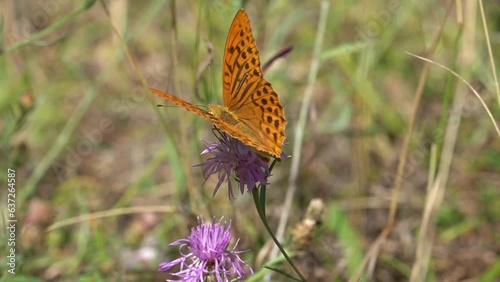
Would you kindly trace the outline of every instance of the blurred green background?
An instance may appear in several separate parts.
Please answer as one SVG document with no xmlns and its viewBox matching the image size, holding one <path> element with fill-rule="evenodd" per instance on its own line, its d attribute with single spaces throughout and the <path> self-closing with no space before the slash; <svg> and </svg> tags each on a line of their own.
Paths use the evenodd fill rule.
<svg viewBox="0 0 500 282">
<path fill-rule="evenodd" d="M 264 74 L 280 97 L 288 122 L 285 152 L 294 156 L 275 165 L 267 191 L 267 214 L 273 228 L 277 228 L 282 213 L 290 213 L 283 245 L 296 250 L 295 260 L 309 281 L 347 281 L 362 264 L 362 258 L 386 225 L 397 169 L 414 108 L 418 107 L 401 184 L 395 222 L 371 271 L 364 272 L 363 279 L 375 281 L 417 281 L 411 274 L 418 248 L 432 247 L 424 281 L 499 281 L 500 273 L 500 139 L 483 106 L 468 87 L 447 71 L 432 65 L 422 80 L 425 63 L 405 51 L 432 59 L 456 71 L 478 91 L 498 123 L 500 115 L 499 103 L 487 45 L 491 45 L 493 59 L 498 60 L 500 40 L 500 6 L 497 1 L 484 1 L 484 15 L 476 1 L 329 1 L 321 52 L 314 62 L 319 64 L 305 125 L 297 122 L 308 86 L 321 6 L 320 1 L 136 1 L 108 0 L 109 18 L 101 2 L 56 0 L 32 1 L 0 0 L 1 14 L 0 96 L 2 228 L 7 224 L 7 169 L 16 170 L 16 275 L 7 273 L 8 229 L 0 231 L 2 281 L 165 281 L 167 274 L 155 272 L 159 262 L 176 258 L 178 249 L 167 244 L 188 235 L 198 215 L 208 219 L 214 216 L 232 220 L 234 237 L 240 238 L 239 250 L 250 250 L 242 256 L 261 276 L 270 260 L 266 255 L 270 243 L 248 193 L 229 201 L 225 184 L 214 198 L 215 177 L 205 182 L 197 164 L 204 161 L 202 140 L 214 140 L 209 122 L 158 99 L 141 85 L 141 75 L 149 86 L 166 91 L 199 105 L 221 102 L 221 67 L 223 48 L 231 21 L 239 7 L 247 10 L 263 63 L 288 46 L 294 47 L 290 54 L 276 60 Z M 313 198 L 320 198 L 326 206 L 323 214 L 303 244 L 298 244 L 292 236 Z M 425 205 L 436 204 L 430 222 L 436 234 L 419 241 Z M 299 162 L 293 205 L 284 206 L 284 196 L 289 188 L 292 159 Z M 450 172 L 442 185 L 442 201 L 426 188 L 445 172 Z M 415 100 L 420 79 L 424 86 L 420 102 Z M 127 45 L 137 69 L 129 61 L 121 44 Z M 298 127 L 305 133 L 302 143 L 294 138 Z M 487 23 L 490 42 L 486 40 L 482 16 Z M 454 145 L 444 142 L 446 136 L 457 139 Z M 274 266 L 291 271 L 286 262 Z M 122 33 L 124 42 L 115 33 L 113 25 Z M 292 152 L 296 140 L 302 151 Z M 273 276 L 275 281 L 288 281 L 281 276 Z M 451 150 L 451 159 L 440 154 Z"/>
</svg>

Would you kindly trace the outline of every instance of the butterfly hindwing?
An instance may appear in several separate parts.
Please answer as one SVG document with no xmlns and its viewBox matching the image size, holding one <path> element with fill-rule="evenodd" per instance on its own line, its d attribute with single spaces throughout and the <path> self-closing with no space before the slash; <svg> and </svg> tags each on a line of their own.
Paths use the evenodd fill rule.
<svg viewBox="0 0 500 282">
<path fill-rule="evenodd" d="M 234 113 L 238 116 L 238 120 L 252 131 L 255 137 L 261 145 L 260 148 L 266 148 L 269 153 L 277 158 L 281 154 L 281 150 L 285 137 L 285 127 L 287 122 L 284 116 L 284 110 L 279 101 L 277 93 L 273 89 L 270 83 L 262 78 L 257 89 L 251 94 L 240 109 Z"/>
</svg>

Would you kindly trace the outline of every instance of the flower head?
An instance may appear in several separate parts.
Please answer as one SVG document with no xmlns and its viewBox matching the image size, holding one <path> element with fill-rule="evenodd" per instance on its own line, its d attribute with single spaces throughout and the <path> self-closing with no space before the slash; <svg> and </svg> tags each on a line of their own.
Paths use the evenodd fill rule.
<svg viewBox="0 0 500 282">
<path fill-rule="evenodd" d="M 160 263 L 158 271 L 166 271 L 176 265 L 180 265 L 180 270 L 172 275 L 179 277 L 179 280 L 167 280 L 170 281 L 185 281 L 200 282 L 205 281 L 205 277 L 215 277 L 217 281 L 229 281 L 233 278 L 243 278 L 245 273 L 244 268 L 247 267 L 253 275 L 253 270 L 238 255 L 242 251 L 235 251 L 238 241 L 232 249 L 228 249 L 231 238 L 230 230 L 231 224 L 221 224 L 222 217 L 217 223 L 214 218 L 212 223 L 206 224 L 202 219 L 198 219 L 199 225 L 191 229 L 191 233 L 188 238 L 180 239 L 171 243 L 170 246 L 180 245 L 180 249 L 181 257 L 172 261 Z M 187 247 L 187 253 L 182 252 Z"/>
<path fill-rule="evenodd" d="M 267 178 L 270 173 L 268 163 L 264 161 L 253 151 L 246 145 L 240 141 L 220 131 L 218 137 L 219 142 L 205 142 L 207 148 L 200 154 L 210 154 L 213 156 L 206 161 L 198 165 L 203 167 L 203 174 L 206 180 L 211 174 L 217 174 L 219 180 L 214 191 L 214 196 L 224 181 L 228 181 L 228 192 L 229 198 L 234 198 L 231 182 L 231 176 L 234 171 L 237 180 L 239 189 L 242 195 L 246 188 L 249 193 L 257 183 L 268 185 Z"/>
</svg>

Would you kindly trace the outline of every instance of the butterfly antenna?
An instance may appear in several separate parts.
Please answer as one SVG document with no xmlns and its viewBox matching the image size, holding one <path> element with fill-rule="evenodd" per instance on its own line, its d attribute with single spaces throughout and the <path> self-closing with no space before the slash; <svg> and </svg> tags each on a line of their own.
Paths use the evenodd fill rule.
<svg viewBox="0 0 500 282">
<path fill-rule="evenodd" d="M 167 108 L 176 107 L 176 108 L 179 106 L 175 105 L 171 105 L 157 104 L 156 106 L 159 108 L 163 108 L 163 107 Z"/>
<path fill-rule="evenodd" d="M 292 46 L 288 46 L 280 50 L 272 57 L 268 60 L 266 62 L 263 66 L 262 68 L 262 72 L 265 73 L 265 72 L 277 59 L 286 57 L 287 56 L 288 56 L 291 51 L 293 47 Z"/>
</svg>

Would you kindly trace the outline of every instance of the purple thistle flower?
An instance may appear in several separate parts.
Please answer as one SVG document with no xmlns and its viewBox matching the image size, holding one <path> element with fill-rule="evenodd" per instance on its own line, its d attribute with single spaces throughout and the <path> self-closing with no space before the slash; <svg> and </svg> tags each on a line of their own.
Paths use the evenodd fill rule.
<svg viewBox="0 0 500 282">
<path fill-rule="evenodd" d="M 234 171 L 240 192 L 243 194 L 246 186 L 249 193 L 258 183 L 268 185 L 267 178 L 270 173 L 268 163 L 264 161 L 246 145 L 240 141 L 224 133 L 219 132 L 218 138 L 219 142 L 205 142 L 207 148 L 200 154 L 206 154 L 210 153 L 213 156 L 206 161 L 196 166 L 203 166 L 203 174 L 206 180 L 211 174 L 217 174 L 219 179 L 214 191 L 213 195 L 215 195 L 224 181 L 228 181 L 228 195 L 230 199 L 234 198 L 231 181 L 231 176 Z"/>
<path fill-rule="evenodd" d="M 191 233 L 188 238 L 180 239 L 175 241 L 170 244 L 171 246 L 180 245 L 181 257 L 172 261 L 160 263 L 158 271 L 166 271 L 176 265 L 180 265 L 180 270 L 172 275 L 177 276 L 180 280 L 168 280 L 166 281 L 203 282 L 208 277 L 216 278 L 218 282 L 225 281 L 229 281 L 233 278 L 244 278 L 245 274 L 244 266 L 253 274 L 253 269 L 237 255 L 243 251 L 235 251 L 238 241 L 231 250 L 227 250 L 231 239 L 230 229 L 232 224 L 221 224 L 222 217 L 217 223 L 214 217 L 211 224 L 205 224 L 203 219 L 198 218 L 199 226 L 191 228 Z M 188 253 L 182 252 L 187 247 Z"/>
</svg>

